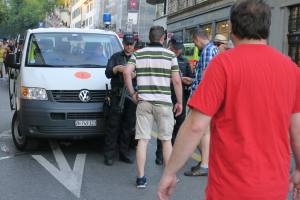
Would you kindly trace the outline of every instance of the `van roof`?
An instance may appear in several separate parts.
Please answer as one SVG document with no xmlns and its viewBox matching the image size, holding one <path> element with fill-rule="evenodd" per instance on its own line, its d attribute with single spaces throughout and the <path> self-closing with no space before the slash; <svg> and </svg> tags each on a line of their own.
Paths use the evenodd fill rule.
<svg viewBox="0 0 300 200">
<path fill-rule="evenodd" d="M 104 34 L 113 35 L 117 35 L 117 34 L 111 31 L 96 29 L 89 29 L 71 28 L 39 28 L 35 29 L 29 29 L 28 32 L 31 33 L 47 33 L 51 32 L 68 33 L 95 33 Z"/>
</svg>

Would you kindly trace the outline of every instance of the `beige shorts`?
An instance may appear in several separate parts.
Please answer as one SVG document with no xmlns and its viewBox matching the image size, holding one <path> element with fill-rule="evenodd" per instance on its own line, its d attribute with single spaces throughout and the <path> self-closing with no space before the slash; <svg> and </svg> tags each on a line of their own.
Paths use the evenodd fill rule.
<svg viewBox="0 0 300 200">
<path fill-rule="evenodd" d="M 154 104 L 146 101 L 142 101 L 138 103 L 136 114 L 137 119 L 136 124 L 136 132 L 135 139 L 149 139 L 150 141 L 154 122 L 157 124 L 158 138 L 158 139 L 163 140 L 171 140 L 172 136 L 173 129 L 174 123 L 174 119 L 173 115 L 172 106 L 164 105 L 159 104 L 161 105 Z"/>
</svg>

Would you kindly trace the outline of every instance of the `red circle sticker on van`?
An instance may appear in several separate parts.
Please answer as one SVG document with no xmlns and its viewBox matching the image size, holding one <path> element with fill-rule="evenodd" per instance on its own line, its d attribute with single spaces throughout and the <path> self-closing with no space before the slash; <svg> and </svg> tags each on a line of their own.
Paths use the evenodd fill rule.
<svg viewBox="0 0 300 200">
<path fill-rule="evenodd" d="M 89 79 L 91 76 L 91 74 L 87 72 L 77 72 L 75 73 L 75 77 L 76 77 L 80 79 Z"/>
</svg>

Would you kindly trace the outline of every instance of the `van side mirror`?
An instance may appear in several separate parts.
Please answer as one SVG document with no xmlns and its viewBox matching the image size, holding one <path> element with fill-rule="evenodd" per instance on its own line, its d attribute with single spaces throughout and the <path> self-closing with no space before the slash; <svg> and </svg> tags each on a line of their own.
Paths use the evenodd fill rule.
<svg viewBox="0 0 300 200">
<path fill-rule="evenodd" d="M 20 69 L 20 63 L 17 63 L 16 60 L 16 54 L 12 53 L 9 53 L 6 58 L 5 60 L 6 64 L 9 68 Z"/>
</svg>

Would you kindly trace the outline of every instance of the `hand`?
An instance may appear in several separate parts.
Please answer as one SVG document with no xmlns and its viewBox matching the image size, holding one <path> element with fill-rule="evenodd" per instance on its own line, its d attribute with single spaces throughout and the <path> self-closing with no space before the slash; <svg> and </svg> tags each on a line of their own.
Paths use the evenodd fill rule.
<svg viewBox="0 0 300 200">
<path fill-rule="evenodd" d="M 289 188 L 290 190 L 293 194 L 293 200 L 300 200 L 300 172 L 299 170 L 295 170 L 290 178 L 290 184 Z"/>
<path fill-rule="evenodd" d="M 157 189 L 157 195 L 159 200 L 169 200 L 175 188 L 177 180 L 176 182 L 176 178 L 177 179 L 175 174 L 173 175 L 167 175 L 164 173 L 159 183 L 159 185 Z"/>
<path fill-rule="evenodd" d="M 184 85 L 191 85 L 192 83 L 192 78 L 188 77 L 182 77 L 182 81 Z"/>
<path fill-rule="evenodd" d="M 132 99 L 135 104 L 137 104 L 139 100 L 138 93 L 136 92 L 132 95 Z"/>
<path fill-rule="evenodd" d="M 113 68 L 113 73 L 115 74 L 119 73 L 123 73 L 123 72 L 125 68 L 126 67 L 122 65 L 118 65 Z"/>
<path fill-rule="evenodd" d="M 131 73 L 132 78 L 133 80 L 136 76 L 136 73 L 134 72 Z"/>
<path fill-rule="evenodd" d="M 183 109 L 182 104 L 183 103 L 178 103 L 178 102 L 174 105 L 173 112 L 174 112 L 176 117 L 180 115 L 181 114 Z"/>
</svg>

